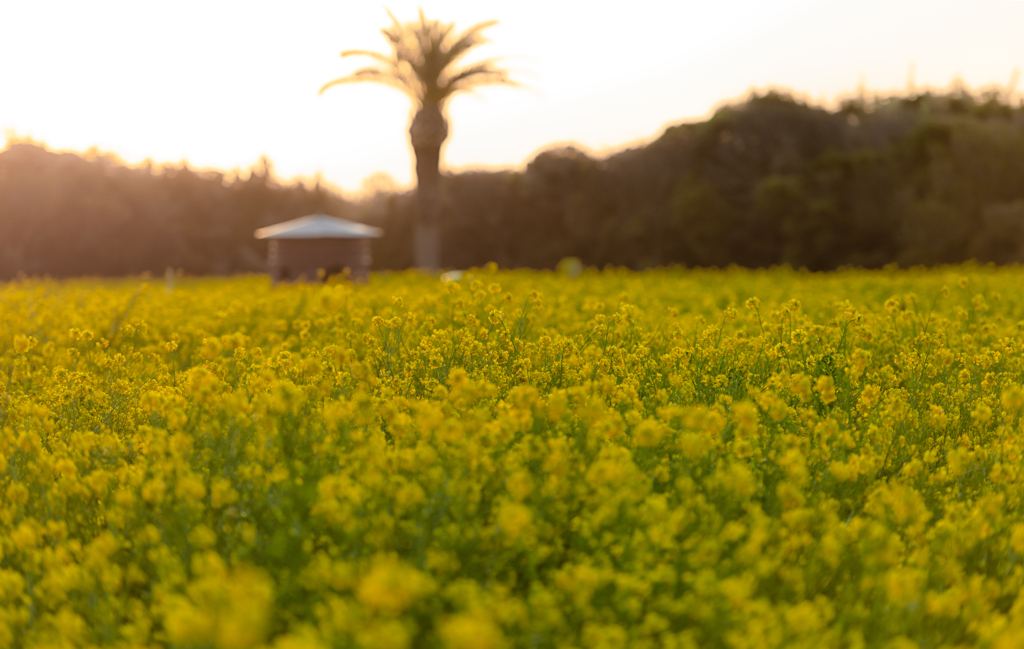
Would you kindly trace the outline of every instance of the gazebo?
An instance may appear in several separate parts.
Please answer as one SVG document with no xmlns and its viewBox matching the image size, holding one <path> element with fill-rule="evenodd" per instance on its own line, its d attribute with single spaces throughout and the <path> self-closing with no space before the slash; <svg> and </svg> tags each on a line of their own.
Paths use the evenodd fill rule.
<svg viewBox="0 0 1024 649">
<path fill-rule="evenodd" d="M 351 280 L 366 281 L 371 262 L 370 239 L 382 237 L 382 229 L 322 214 L 314 214 L 255 230 L 254 237 L 268 240 L 268 270 L 274 281 L 286 281 L 304 278 L 308 281 L 316 281 L 349 269 Z"/>
</svg>

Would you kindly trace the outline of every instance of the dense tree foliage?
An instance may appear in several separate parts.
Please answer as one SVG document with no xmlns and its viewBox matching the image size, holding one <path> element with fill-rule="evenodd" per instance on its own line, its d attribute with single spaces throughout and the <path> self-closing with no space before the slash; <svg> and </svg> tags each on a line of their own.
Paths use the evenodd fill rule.
<svg viewBox="0 0 1024 649">
<path fill-rule="evenodd" d="M 637 268 L 673 264 L 696 266 L 766 266 L 783 264 L 817 270 L 849 266 L 940 264 L 968 260 L 1001 263 L 1024 262 L 1024 111 L 994 93 L 979 96 L 958 92 L 844 102 L 836 111 L 811 106 L 774 92 L 722 108 L 709 121 L 672 127 L 650 144 L 597 160 L 571 147 L 542 152 L 521 171 L 455 173 L 442 178 L 442 266 L 461 268 L 495 261 L 502 266 L 552 267 L 563 257 L 576 256 L 591 265 L 613 264 Z M 126 168 L 109 158 L 50 153 L 29 143 L 16 143 L 0 154 L 0 277 L 21 273 L 58 275 L 160 272 L 168 265 L 193 273 L 223 273 L 262 270 L 263 251 L 251 233 L 257 227 L 319 210 L 383 227 L 387 235 L 374 246 L 375 267 L 398 269 L 413 265 L 412 235 L 416 212 L 416 194 L 380 193 L 354 204 L 319 188 L 276 183 L 265 168 L 236 179 L 183 169 Z"/>
<path fill-rule="evenodd" d="M 318 211 L 344 215 L 348 204 L 320 187 L 283 186 L 274 181 L 267 161 L 246 175 L 230 179 L 219 173 L 193 171 L 186 166 L 155 169 L 150 166 L 130 169 L 111 156 L 54 153 L 29 142 L 16 142 L 0 153 L 0 278 L 11 278 L 18 274 L 63 276 L 135 274 L 145 272 L 162 273 L 168 266 L 193 274 L 223 274 L 261 271 L 265 268 L 266 242 L 253 239 L 255 228 Z"/>
<path fill-rule="evenodd" d="M 448 178 L 444 265 L 461 268 L 493 260 L 504 266 L 552 267 L 563 256 L 574 255 L 591 265 L 613 264 L 639 268 L 661 265 L 720 266 L 731 264 L 754 267 L 784 264 L 816 270 L 845 266 L 918 265 L 975 260 L 1000 263 L 1024 262 L 1024 108 L 1012 108 L 993 93 L 976 99 L 965 92 L 847 102 L 834 112 L 810 106 L 773 92 L 720 110 L 709 121 L 672 127 L 652 143 L 598 161 L 571 147 L 543 152 L 521 173 L 462 174 Z M 409 217 L 393 208 L 388 217 L 399 224 Z"/>
</svg>

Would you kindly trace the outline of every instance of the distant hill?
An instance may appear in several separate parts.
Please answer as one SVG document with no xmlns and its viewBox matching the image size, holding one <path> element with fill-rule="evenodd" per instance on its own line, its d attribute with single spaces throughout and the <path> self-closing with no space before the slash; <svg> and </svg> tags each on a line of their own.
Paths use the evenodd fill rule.
<svg viewBox="0 0 1024 649">
<path fill-rule="evenodd" d="M 999 263 L 1024 262 L 1024 108 L 1010 106 L 1001 96 L 954 92 L 847 102 L 834 111 L 812 106 L 778 93 L 760 94 L 720 110 L 708 121 L 671 127 L 652 143 L 596 160 L 571 147 L 542 152 L 521 171 L 475 172 L 447 175 L 444 182 L 443 266 L 461 268 L 497 261 L 501 266 L 553 267 L 564 256 L 578 256 L 588 265 L 642 268 L 658 265 L 721 266 L 736 264 L 755 267 L 783 264 L 820 270 L 840 267 L 953 263 L 969 259 Z M 24 142 L 0 152 L 0 278 L 22 273 L 61 276 L 85 274 L 114 275 L 178 267 L 195 274 L 261 271 L 265 249 L 251 237 L 255 228 L 319 210 L 384 227 L 387 236 L 375 243 L 375 267 L 398 269 L 411 265 L 411 227 L 415 206 L 413 193 L 380 193 L 354 204 L 319 188 L 275 183 L 265 170 L 240 180 L 182 169 L 127 168 L 108 158 L 53 153 Z"/>
</svg>

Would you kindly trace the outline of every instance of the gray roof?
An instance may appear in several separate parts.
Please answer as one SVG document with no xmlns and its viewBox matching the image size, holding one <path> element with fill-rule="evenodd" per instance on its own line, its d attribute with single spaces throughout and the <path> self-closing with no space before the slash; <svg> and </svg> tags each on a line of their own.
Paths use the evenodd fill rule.
<svg viewBox="0 0 1024 649">
<path fill-rule="evenodd" d="M 347 239 L 378 238 L 384 234 L 381 229 L 363 224 L 322 214 L 313 214 L 255 230 L 254 236 L 258 239 L 298 239 L 343 238 Z"/>
</svg>

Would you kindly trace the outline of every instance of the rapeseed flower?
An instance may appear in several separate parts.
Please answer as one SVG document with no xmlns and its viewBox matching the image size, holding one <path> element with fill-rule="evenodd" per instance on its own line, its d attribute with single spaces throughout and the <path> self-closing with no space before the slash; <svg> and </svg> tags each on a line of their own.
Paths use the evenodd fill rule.
<svg viewBox="0 0 1024 649">
<path fill-rule="evenodd" d="M 440 282 L 414 274 L 378 275 L 363 287 L 346 284 L 272 286 L 258 278 L 186 280 L 171 294 L 146 290 L 138 280 L 17 281 L 0 289 L 0 646 L 373 647 L 1017 646 L 1022 628 L 1024 531 L 1020 494 L 1024 358 L 1017 300 L 1020 269 L 968 268 L 921 271 L 852 271 L 812 276 L 785 270 L 586 272 L 571 283 L 550 273 L 469 270 L 461 281 Z"/>
</svg>

